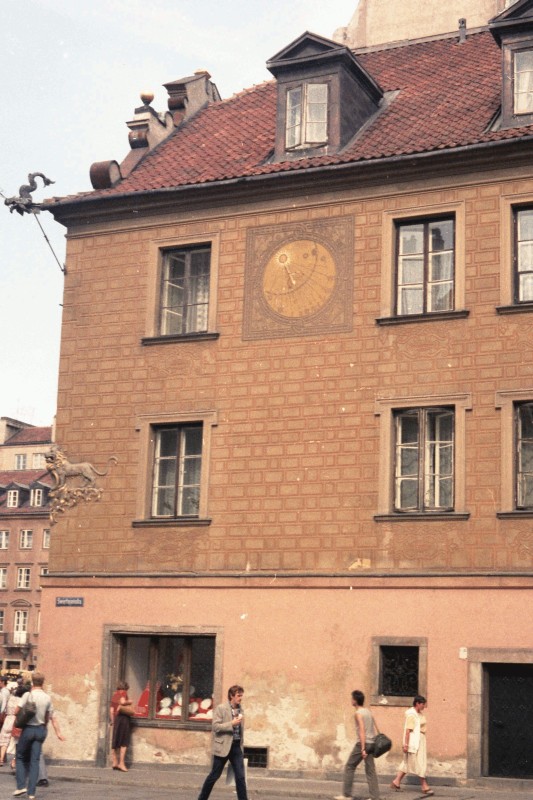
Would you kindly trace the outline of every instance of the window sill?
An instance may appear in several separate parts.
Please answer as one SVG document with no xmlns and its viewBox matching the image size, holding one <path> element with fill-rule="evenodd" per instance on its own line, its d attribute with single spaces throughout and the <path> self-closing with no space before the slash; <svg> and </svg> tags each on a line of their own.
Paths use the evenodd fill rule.
<svg viewBox="0 0 533 800">
<path fill-rule="evenodd" d="M 425 521 L 424 522 L 451 520 L 458 521 L 464 521 L 470 518 L 470 512 L 455 512 L 412 512 L 385 514 L 378 514 L 373 517 L 374 521 L 379 522 Z"/>
<path fill-rule="evenodd" d="M 211 720 L 193 722 L 192 720 L 184 722 L 173 719 L 172 720 L 148 719 L 134 716 L 130 718 L 136 726 L 143 728 L 172 729 L 207 731 L 212 731 L 212 724 Z"/>
<path fill-rule="evenodd" d="M 533 312 L 533 302 L 526 302 L 522 303 L 517 303 L 512 305 L 500 306 L 496 306 L 496 312 L 501 315 L 505 315 L 521 313 L 529 313 Z"/>
<path fill-rule="evenodd" d="M 458 319 L 466 318 L 470 315 L 468 310 L 459 310 L 457 311 L 434 312 L 423 314 L 402 315 L 387 317 L 376 318 L 376 323 L 381 326 L 397 325 L 409 323 L 427 322 Z"/>
<path fill-rule="evenodd" d="M 418 692 L 414 692 L 412 696 L 406 697 L 382 695 L 372 695 L 370 701 L 370 706 L 393 707 L 409 707 L 413 705 L 413 698 Z"/>
<path fill-rule="evenodd" d="M 503 520 L 507 519 L 511 519 L 516 520 L 521 518 L 525 519 L 529 519 L 533 518 L 533 509 L 526 510 L 516 510 L 504 512 L 497 512 L 496 517 Z"/>
<path fill-rule="evenodd" d="M 186 517 L 181 518 L 160 518 L 140 520 L 136 520 L 132 521 L 132 528 L 158 527 L 196 527 L 209 526 L 212 520 L 210 518 Z"/>
<path fill-rule="evenodd" d="M 179 334 L 148 337 L 143 337 L 141 340 L 141 344 L 145 346 L 183 342 L 191 342 L 215 340 L 219 338 L 220 334 L 217 332 L 203 332 L 201 333 Z"/>
</svg>

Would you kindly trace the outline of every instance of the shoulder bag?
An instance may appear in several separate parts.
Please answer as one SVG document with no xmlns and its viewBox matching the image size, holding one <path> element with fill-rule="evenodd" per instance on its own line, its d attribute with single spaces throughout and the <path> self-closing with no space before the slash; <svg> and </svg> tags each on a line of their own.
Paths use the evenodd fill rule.
<svg viewBox="0 0 533 800">
<path fill-rule="evenodd" d="M 126 716 L 131 717 L 135 715 L 135 711 L 131 702 L 124 704 L 119 704 L 118 709 L 118 713 Z"/>
<path fill-rule="evenodd" d="M 392 746 L 392 740 L 383 733 L 379 732 L 379 730 L 374 720 L 373 719 L 374 726 L 377 732 L 373 745 L 372 754 L 374 758 L 378 758 L 382 755 L 390 750 Z"/>
<path fill-rule="evenodd" d="M 20 708 L 16 715 L 14 725 L 16 728 L 23 729 L 27 726 L 30 721 L 35 717 L 37 709 L 35 701 L 32 700 L 31 691 L 24 706 Z"/>
</svg>

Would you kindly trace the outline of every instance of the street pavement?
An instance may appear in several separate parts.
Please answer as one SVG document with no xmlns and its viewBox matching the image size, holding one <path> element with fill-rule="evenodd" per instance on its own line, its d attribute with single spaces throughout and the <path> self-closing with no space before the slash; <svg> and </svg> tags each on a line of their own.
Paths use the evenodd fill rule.
<svg viewBox="0 0 533 800">
<path fill-rule="evenodd" d="M 106 768 L 49 764 L 49 786 L 37 788 L 37 800 L 137 800 L 196 800 L 207 769 L 161 766 L 133 766 L 126 774 Z M 342 791 L 341 774 L 334 779 L 314 779 L 306 777 L 282 777 L 254 769 L 248 772 L 248 791 L 250 800 L 287 800 L 294 797 L 303 800 L 330 800 Z M 490 785 L 445 786 L 434 781 L 432 785 L 437 799 L 448 800 L 533 800 L 533 781 L 496 781 Z M 4 767 L 0 772 L 0 798 L 8 800 L 16 787 L 14 776 Z M 234 787 L 226 787 L 224 775 L 216 785 L 211 796 L 211 800 L 236 800 Z M 357 800 L 368 800 L 368 791 L 363 772 L 355 777 L 354 796 Z M 383 776 L 380 784 L 381 796 L 386 800 L 399 796 L 388 787 L 392 776 Z M 415 783 L 406 785 L 402 796 L 403 800 L 417 800 L 422 796 Z"/>
</svg>

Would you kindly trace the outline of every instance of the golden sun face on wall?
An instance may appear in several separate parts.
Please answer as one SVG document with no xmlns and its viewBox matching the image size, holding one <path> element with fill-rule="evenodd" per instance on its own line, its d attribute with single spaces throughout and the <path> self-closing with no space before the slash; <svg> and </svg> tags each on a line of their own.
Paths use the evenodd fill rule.
<svg viewBox="0 0 533 800">
<path fill-rule="evenodd" d="M 246 261 L 244 273 L 244 304 L 243 339 L 261 339 L 318 335 L 322 333 L 348 332 L 353 329 L 354 237 L 354 219 L 349 216 L 303 221 L 287 222 L 250 228 L 247 232 Z"/>
<path fill-rule="evenodd" d="M 286 318 L 297 318 L 306 317 L 315 313 L 325 306 L 334 291 L 336 279 L 336 265 L 332 254 L 324 245 L 310 239 L 302 239 L 286 243 L 275 252 L 268 261 L 264 270 L 262 286 L 265 301 L 274 312 Z"/>
</svg>

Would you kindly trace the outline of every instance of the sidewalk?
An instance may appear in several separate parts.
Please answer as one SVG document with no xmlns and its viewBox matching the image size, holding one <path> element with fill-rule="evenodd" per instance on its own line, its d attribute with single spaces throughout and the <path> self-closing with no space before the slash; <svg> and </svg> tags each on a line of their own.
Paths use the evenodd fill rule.
<svg viewBox="0 0 533 800">
<path fill-rule="evenodd" d="M 195 798 L 206 775 L 206 768 L 162 765 L 133 765 L 127 773 L 118 773 L 109 768 L 82 765 L 68 766 L 51 762 L 48 769 L 50 782 L 64 781 L 115 786 L 121 784 L 127 787 L 156 787 L 162 789 L 190 791 L 191 797 Z M 309 798 L 313 800 L 329 800 L 342 792 L 341 774 L 315 778 L 273 774 L 269 770 L 253 769 L 248 771 L 248 786 L 251 799 L 265 797 L 270 794 L 291 798 Z M 430 777 L 430 783 L 435 792 L 435 796 L 452 800 L 482 800 L 486 798 L 494 800 L 529 800 L 533 797 L 533 780 L 483 779 L 460 786 L 446 784 Z M 355 797 L 368 798 L 368 789 L 363 772 L 356 776 L 353 789 Z M 418 782 L 404 783 L 403 800 L 413 800 L 421 795 Z M 399 796 L 388 787 L 393 776 L 380 775 L 381 796 L 385 798 Z M 213 800 L 219 792 L 233 797 L 233 791 L 225 786 L 225 781 L 223 776 L 213 793 Z"/>
</svg>

